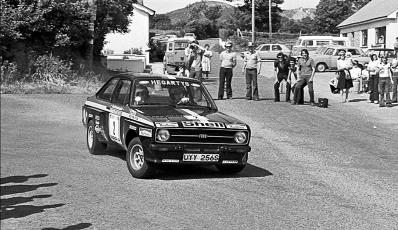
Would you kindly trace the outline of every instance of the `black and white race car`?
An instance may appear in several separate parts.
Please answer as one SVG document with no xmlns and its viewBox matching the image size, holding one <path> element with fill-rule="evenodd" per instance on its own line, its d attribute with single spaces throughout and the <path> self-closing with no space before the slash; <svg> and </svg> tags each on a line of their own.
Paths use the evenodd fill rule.
<svg viewBox="0 0 398 230">
<path fill-rule="evenodd" d="M 149 74 L 126 73 L 117 75 L 106 82 L 102 88 L 93 96 L 89 97 L 82 108 L 82 121 L 87 130 L 87 146 L 90 154 L 100 154 L 105 152 L 107 144 L 113 142 L 127 150 L 126 157 L 127 166 L 132 176 L 138 178 L 148 178 L 157 164 L 181 164 L 214 165 L 223 173 L 237 173 L 244 169 L 251 149 L 249 145 L 251 132 L 249 126 L 239 120 L 219 112 L 209 93 L 201 82 L 191 78 Z"/>
</svg>

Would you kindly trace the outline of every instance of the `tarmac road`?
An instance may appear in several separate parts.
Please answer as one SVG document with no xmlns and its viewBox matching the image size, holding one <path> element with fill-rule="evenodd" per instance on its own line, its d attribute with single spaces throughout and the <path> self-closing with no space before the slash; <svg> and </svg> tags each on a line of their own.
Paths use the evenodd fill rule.
<svg viewBox="0 0 398 230">
<path fill-rule="evenodd" d="M 131 177 L 126 166 L 124 152 L 113 147 L 103 156 L 91 156 L 86 148 L 85 131 L 81 122 L 81 107 L 88 95 L 1 95 L 1 229 L 398 229 L 398 159 L 397 148 L 398 126 L 398 106 L 391 108 L 380 108 L 363 100 L 365 96 L 358 94 L 356 102 L 340 104 L 337 96 L 330 94 L 324 84 L 332 77 L 333 73 L 316 74 L 316 97 L 328 97 L 331 105 L 326 109 L 308 106 L 292 106 L 287 102 L 273 103 L 272 80 L 265 71 L 259 81 L 261 101 L 244 101 L 244 79 L 236 72 L 233 83 L 235 99 L 216 101 L 220 110 L 238 118 L 250 125 L 253 131 L 251 141 L 252 151 L 249 156 L 249 164 L 241 173 L 231 176 L 222 175 L 213 167 L 169 167 L 160 169 L 154 179 L 140 180 Z M 204 82 L 214 98 L 218 85 L 215 75 Z"/>
</svg>

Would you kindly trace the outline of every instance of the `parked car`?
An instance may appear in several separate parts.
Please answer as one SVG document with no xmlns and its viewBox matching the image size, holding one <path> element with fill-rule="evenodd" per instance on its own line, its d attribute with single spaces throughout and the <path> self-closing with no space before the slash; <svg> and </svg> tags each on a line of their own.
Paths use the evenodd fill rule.
<svg viewBox="0 0 398 230">
<path fill-rule="evenodd" d="M 292 55 L 296 55 L 296 56 L 300 55 L 300 53 L 302 49 L 306 49 L 309 51 L 310 55 L 314 54 L 315 50 L 320 47 L 324 46 L 335 45 L 347 46 L 351 46 L 351 44 L 349 38 L 345 37 L 322 36 L 300 36 L 297 40 L 295 44 L 292 49 Z"/>
<path fill-rule="evenodd" d="M 176 74 L 179 70 L 185 66 L 186 59 L 185 50 L 189 45 L 189 43 L 195 40 L 194 38 L 190 37 L 186 37 L 184 38 L 171 38 L 167 41 L 167 45 L 165 47 L 165 54 L 163 59 L 164 69 L 164 74 Z"/>
<path fill-rule="evenodd" d="M 316 54 L 309 56 L 314 60 L 316 67 L 316 71 L 321 72 L 323 72 L 327 70 L 327 69 L 332 70 L 336 70 L 337 68 L 337 59 L 338 61 L 340 51 L 344 50 L 346 52 L 350 52 L 352 55 L 352 59 L 358 61 L 360 65 L 364 65 L 364 64 L 369 62 L 369 57 L 365 55 L 361 48 L 357 47 L 332 46 L 326 46 L 324 50 L 318 50 L 321 54 Z"/>
<path fill-rule="evenodd" d="M 277 58 L 276 59 L 277 54 L 282 52 L 283 53 L 286 55 L 290 55 L 290 49 L 288 49 L 285 45 L 279 44 L 261 44 L 254 50 L 258 51 L 262 60 L 276 60 Z M 243 59 L 244 55 L 250 51 L 243 51 L 245 52 L 241 52 L 241 56 Z"/>
<path fill-rule="evenodd" d="M 383 56 L 383 57 L 387 57 L 389 63 L 390 62 L 395 58 L 394 57 L 394 49 L 384 48 L 369 48 L 365 53 L 366 56 L 370 57 L 370 55 L 375 54 L 379 57 L 379 58 Z"/>
<path fill-rule="evenodd" d="M 196 35 L 193 33 L 185 33 L 184 36 L 184 38 L 191 37 L 195 39 L 196 39 Z"/>
<path fill-rule="evenodd" d="M 156 166 L 162 164 L 187 165 L 215 165 L 220 172 L 227 173 L 237 173 L 244 169 L 251 149 L 249 145 L 251 134 L 250 127 L 241 121 L 226 114 L 220 112 L 204 85 L 199 80 L 183 77 L 172 77 L 160 74 L 130 73 L 123 73 L 115 76 L 107 81 L 101 89 L 94 95 L 88 98 L 82 108 L 82 121 L 87 130 L 86 134 L 87 146 L 90 153 L 95 155 L 104 153 L 107 145 L 113 143 L 127 150 L 126 155 L 127 168 L 133 177 L 140 178 L 149 177 Z"/>
</svg>

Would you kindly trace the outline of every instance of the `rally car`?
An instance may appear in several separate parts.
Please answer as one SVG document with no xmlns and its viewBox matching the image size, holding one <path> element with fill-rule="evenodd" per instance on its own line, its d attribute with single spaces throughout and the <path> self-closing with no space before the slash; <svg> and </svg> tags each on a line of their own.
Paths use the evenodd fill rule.
<svg viewBox="0 0 398 230">
<path fill-rule="evenodd" d="M 201 82 L 191 78 L 151 74 L 127 73 L 111 77 L 94 96 L 88 97 L 82 108 L 82 121 L 87 130 L 86 136 L 88 149 L 91 154 L 104 154 L 108 143 L 116 143 L 126 150 L 126 160 L 128 169 L 133 177 L 140 178 L 146 178 L 150 176 L 157 164 L 215 165 L 222 173 L 237 173 L 244 169 L 251 149 L 249 145 L 251 133 L 249 126 L 239 120 L 218 111 L 217 107 L 207 90 Z"/>
</svg>

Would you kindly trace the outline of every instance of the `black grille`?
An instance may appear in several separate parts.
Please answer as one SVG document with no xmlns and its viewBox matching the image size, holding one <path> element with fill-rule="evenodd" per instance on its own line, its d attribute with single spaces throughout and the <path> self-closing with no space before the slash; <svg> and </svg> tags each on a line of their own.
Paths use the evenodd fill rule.
<svg viewBox="0 0 398 230">
<path fill-rule="evenodd" d="M 199 130 L 195 129 L 183 129 L 185 130 L 177 129 L 168 129 L 170 134 L 170 138 L 166 143 L 205 143 L 212 144 L 210 143 L 219 144 L 238 144 L 234 140 L 234 135 L 237 131 L 228 130 L 206 129 Z M 244 131 L 246 134 L 248 137 L 248 132 Z"/>
</svg>

